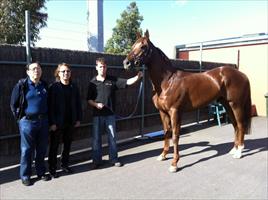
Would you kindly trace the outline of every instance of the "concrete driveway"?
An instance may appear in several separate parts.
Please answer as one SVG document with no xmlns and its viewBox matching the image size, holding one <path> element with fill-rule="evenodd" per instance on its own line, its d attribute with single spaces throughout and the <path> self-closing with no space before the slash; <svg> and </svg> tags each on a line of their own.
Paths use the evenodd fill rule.
<svg viewBox="0 0 268 200">
<path fill-rule="evenodd" d="M 91 170 L 91 159 L 84 159 L 91 156 L 89 151 L 80 152 L 84 155 L 77 156 L 73 155 L 72 162 L 75 173 L 71 175 L 67 175 L 60 172 L 61 176 L 48 182 L 36 181 L 33 186 L 27 187 L 23 186 L 18 178 L 18 166 L 1 169 L 1 190 L 0 199 L 95 199 L 263 199 L 268 199 L 267 184 L 268 137 L 267 130 L 267 118 L 263 117 L 254 117 L 252 125 L 252 134 L 246 135 L 245 147 L 242 159 L 234 159 L 227 153 L 233 147 L 233 127 L 229 124 L 221 127 L 215 126 L 194 130 L 197 128 L 192 127 L 184 128 L 180 141 L 180 152 L 181 158 L 179 162 L 179 171 L 176 173 L 169 173 L 168 168 L 171 162 L 172 154 L 167 155 L 170 159 L 161 162 L 155 160 L 162 150 L 163 142 L 159 138 L 155 138 L 144 140 L 134 140 L 124 143 L 119 146 L 119 153 L 121 160 L 125 165 L 120 168 L 112 167 L 108 163 L 98 170 Z M 109 159 L 105 155 L 104 159 Z"/>
</svg>

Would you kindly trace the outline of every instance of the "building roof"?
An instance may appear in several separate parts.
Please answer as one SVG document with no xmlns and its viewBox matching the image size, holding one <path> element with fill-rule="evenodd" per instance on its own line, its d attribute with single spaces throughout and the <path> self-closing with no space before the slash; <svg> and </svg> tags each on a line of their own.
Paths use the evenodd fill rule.
<svg viewBox="0 0 268 200">
<path fill-rule="evenodd" d="M 237 46 L 246 45 L 252 45 L 259 44 L 268 43 L 268 34 L 266 33 L 258 33 L 254 34 L 247 34 L 239 37 L 235 37 L 220 39 L 207 41 L 192 43 L 188 44 L 176 45 L 175 48 L 176 50 L 183 51 L 195 50 L 199 50 L 201 45 L 202 45 L 202 49 L 218 48 L 227 47 Z"/>
</svg>

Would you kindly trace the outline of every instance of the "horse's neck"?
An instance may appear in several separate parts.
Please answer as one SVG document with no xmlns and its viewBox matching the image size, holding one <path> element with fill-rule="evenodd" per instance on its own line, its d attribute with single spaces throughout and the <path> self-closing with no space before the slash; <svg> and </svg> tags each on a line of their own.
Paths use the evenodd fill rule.
<svg viewBox="0 0 268 200">
<path fill-rule="evenodd" d="M 161 55 L 164 53 L 158 51 L 152 56 L 150 64 L 149 62 L 148 65 L 148 69 L 149 73 L 154 89 L 158 94 L 161 93 L 163 85 L 166 85 L 166 83 L 169 79 L 176 71 L 176 69 L 175 68 L 171 66 L 171 63 L 165 55 Z"/>
</svg>

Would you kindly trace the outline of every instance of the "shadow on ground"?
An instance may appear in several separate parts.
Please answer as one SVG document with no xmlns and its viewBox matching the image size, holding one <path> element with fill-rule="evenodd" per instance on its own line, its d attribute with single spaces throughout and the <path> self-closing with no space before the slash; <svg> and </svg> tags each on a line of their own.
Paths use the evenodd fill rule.
<svg viewBox="0 0 268 200">
<path fill-rule="evenodd" d="M 229 150 L 234 146 L 232 142 L 214 145 L 212 145 L 207 141 L 201 141 L 197 143 L 183 144 L 180 145 L 180 151 L 182 151 L 194 147 L 203 147 L 202 150 L 187 154 L 181 154 L 181 158 L 188 156 L 210 151 L 217 152 L 214 155 L 206 157 L 201 158 L 197 161 L 181 167 L 179 170 L 183 170 L 184 169 L 205 161 L 227 154 Z M 91 162 L 89 162 L 91 158 L 91 151 L 84 151 L 79 153 L 78 153 L 71 156 L 71 163 L 76 174 L 77 173 L 82 173 L 90 170 L 91 166 Z M 243 157 L 252 156 L 250 155 L 256 154 L 263 151 L 267 151 L 268 138 L 262 138 L 258 139 L 251 139 L 245 140 L 246 148 L 243 152 Z M 124 164 L 134 163 L 151 157 L 155 157 L 159 155 L 162 151 L 162 147 L 155 149 L 150 149 L 140 152 L 119 157 Z M 15 165 L 14 167 L 0 169 L 1 175 L 0 184 L 11 182 L 19 179 L 19 165 Z M 118 146 L 119 151 L 121 151 L 133 148 L 155 142 L 161 140 L 163 136 L 157 136 L 159 137 L 145 139 L 145 140 L 136 139 L 123 143 Z M 210 127 L 206 125 L 194 125 L 196 126 L 189 127 L 182 129 L 182 133 L 181 137 L 188 137 L 187 133 L 199 130 L 205 128 Z M 101 168 L 112 167 L 106 160 Z M 104 148 L 103 155 L 107 154 L 108 150 L 107 148 Z M 60 176 L 67 175 L 62 172 L 60 172 Z M 80 163 L 84 161 L 86 163 Z"/>
</svg>

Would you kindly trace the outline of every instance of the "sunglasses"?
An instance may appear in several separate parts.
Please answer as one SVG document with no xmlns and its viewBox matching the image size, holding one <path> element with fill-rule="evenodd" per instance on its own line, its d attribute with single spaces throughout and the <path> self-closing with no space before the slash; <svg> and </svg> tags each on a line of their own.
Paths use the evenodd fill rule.
<svg viewBox="0 0 268 200">
<path fill-rule="evenodd" d="M 72 71 L 68 70 L 63 70 L 58 72 L 64 73 L 67 72 L 65 73 L 70 73 Z"/>
</svg>

